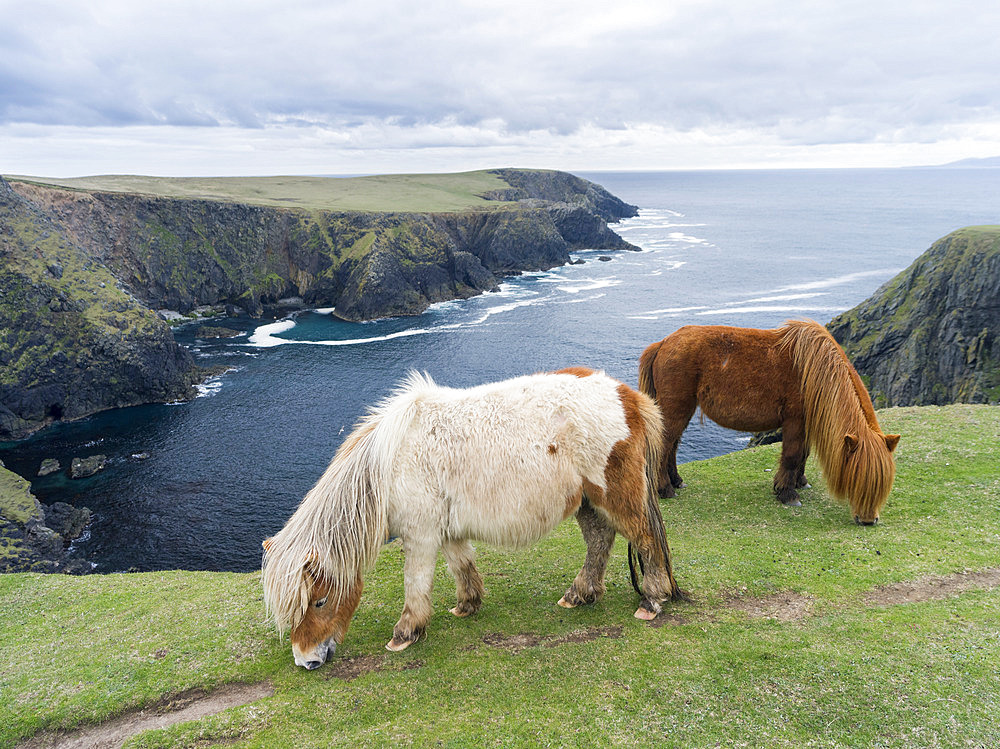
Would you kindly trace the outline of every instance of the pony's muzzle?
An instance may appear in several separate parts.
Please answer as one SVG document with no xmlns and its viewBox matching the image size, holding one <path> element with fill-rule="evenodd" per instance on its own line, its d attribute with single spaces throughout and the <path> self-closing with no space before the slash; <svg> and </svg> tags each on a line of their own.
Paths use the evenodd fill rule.
<svg viewBox="0 0 1000 749">
<path fill-rule="evenodd" d="M 879 520 L 877 516 L 873 519 L 869 520 L 862 520 L 859 516 L 855 515 L 854 518 L 855 523 L 862 526 L 872 526 L 877 524 Z"/>
<path fill-rule="evenodd" d="M 311 652 L 305 653 L 300 652 L 293 644 L 293 655 L 295 664 L 310 670 L 315 670 L 324 664 L 329 657 L 333 655 L 336 649 L 337 644 L 332 637 L 315 647 Z"/>
</svg>

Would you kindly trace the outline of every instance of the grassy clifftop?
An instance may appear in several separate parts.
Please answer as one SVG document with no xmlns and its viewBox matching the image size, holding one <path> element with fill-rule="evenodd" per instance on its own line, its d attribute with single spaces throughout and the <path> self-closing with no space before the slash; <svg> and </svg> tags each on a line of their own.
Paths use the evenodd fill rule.
<svg viewBox="0 0 1000 749">
<path fill-rule="evenodd" d="M 300 176 L 175 178 L 132 175 L 103 175 L 61 179 L 10 175 L 6 179 L 17 182 L 53 186 L 87 192 L 105 192 L 193 200 L 211 200 L 260 206 L 341 212 L 412 213 L 433 213 L 493 210 L 509 207 L 524 199 L 583 203 L 610 220 L 632 214 L 622 203 L 598 186 L 568 174 L 549 170 L 500 169 L 456 173 L 380 175 L 342 178 Z"/>
<path fill-rule="evenodd" d="M 884 430 L 901 433 L 897 481 L 878 527 L 855 527 L 846 508 L 830 499 L 813 461 L 806 468 L 814 488 L 803 491 L 803 508 L 789 509 L 775 503 L 769 488 L 779 446 L 767 446 L 685 466 L 686 490 L 661 504 L 678 580 L 693 601 L 671 605 L 652 625 L 631 618 L 637 600 L 627 581 L 624 546 L 619 538 L 609 565 L 608 591 L 601 603 L 568 611 L 554 605 L 581 565 L 585 545 L 572 521 L 532 548 L 514 553 L 479 545 L 479 564 L 488 589 L 482 610 L 468 620 L 451 617 L 455 584 L 439 562 L 428 638 L 399 655 L 382 650 L 402 605 L 402 554 L 397 541 L 385 548 L 370 576 L 346 642 L 332 661 L 313 673 L 292 667 L 289 643 L 279 641 L 265 622 L 257 574 L 170 572 L 76 578 L 25 574 L 0 576 L 0 744 L 10 747 L 41 730 L 103 725 L 115 716 L 153 729 L 129 740 L 130 747 L 246 746 L 649 746 L 994 746 L 1000 744 L 1000 555 L 1000 486 L 994 450 L 1000 439 L 1000 409 L 983 405 L 889 409 L 878 414 Z M 139 723 L 143 718 L 201 704 L 208 717 L 176 712 L 177 725 Z M 244 706 L 220 698 L 245 693 Z"/>
<path fill-rule="evenodd" d="M 197 200 L 204 199 L 272 207 L 335 211 L 412 212 L 440 212 L 493 209 L 501 205 L 482 196 L 493 191 L 506 189 L 510 186 L 496 174 L 486 170 L 453 174 L 384 175 L 347 178 L 309 177 L 305 176 L 172 178 L 132 175 L 105 175 L 64 179 L 12 176 L 7 179 L 92 192 L 109 192 Z"/>
</svg>

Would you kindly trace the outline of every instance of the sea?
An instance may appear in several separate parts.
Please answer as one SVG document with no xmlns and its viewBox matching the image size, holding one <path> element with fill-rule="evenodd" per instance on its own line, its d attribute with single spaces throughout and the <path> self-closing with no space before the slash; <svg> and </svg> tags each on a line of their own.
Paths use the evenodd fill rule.
<svg viewBox="0 0 1000 749">
<path fill-rule="evenodd" d="M 1000 169 L 916 169 L 627 172 L 578 173 L 640 208 L 639 215 L 612 227 L 641 252 L 582 250 L 572 254 L 583 263 L 507 278 L 496 293 L 434 305 L 422 315 L 360 323 L 343 322 L 326 310 L 305 311 L 277 318 L 231 318 L 214 322 L 242 332 L 232 339 L 199 339 L 197 323 L 174 331 L 202 365 L 226 365 L 227 371 L 202 385 L 199 397 L 187 403 L 142 406 L 105 412 L 78 422 L 57 424 L 25 441 L 0 445 L 0 458 L 13 470 L 31 479 L 44 458 L 57 458 L 65 468 L 74 456 L 107 455 L 109 467 L 89 479 L 71 480 L 64 472 L 32 480 L 32 489 L 43 504 L 58 501 L 91 508 L 95 520 L 74 547 L 100 572 L 172 569 L 248 571 L 260 567 L 261 540 L 280 529 L 367 407 L 387 395 L 409 370 L 425 371 L 439 384 L 461 387 L 577 364 L 601 369 L 634 387 L 640 351 L 686 323 L 774 327 L 791 318 L 811 318 L 824 323 L 866 299 L 938 239 L 963 226 L 1000 223 Z M 743 449 L 749 437 L 695 417 L 685 433 L 678 453 L 681 463 Z"/>
</svg>

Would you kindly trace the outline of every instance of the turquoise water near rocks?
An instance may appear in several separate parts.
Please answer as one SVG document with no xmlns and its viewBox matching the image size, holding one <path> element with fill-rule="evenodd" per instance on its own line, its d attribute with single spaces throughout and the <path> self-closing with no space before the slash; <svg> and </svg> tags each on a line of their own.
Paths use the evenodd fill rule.
<svg viewBox="0 0 1000 749">
<path fill-rule="evenodd" d="M 64 501 L 92 508 L 96 519 L 77 547 L 102 571 L 185 568 L 246 571 L 259 567 L 261 539 L 280 528 L 366 407 L 386 395 L 409 368 L 425 370 L 440 383 L 458 387 L 576 364 L 593 366 L 635 386 L 638 356 L 644 347 L 687 323 L 773 327 L 790 318 L 810 317 L 823 322 L 861 302 L 939 238 L 962 226 L 1000 222 L 1000 170 L 917 169 L 580 174 L 640 208 L 640 215 L 614 228 L 643 252 L 584 251 L 574 254 L 585 263 L 508 279 L 497 293 L 436 305 L 421 316 L 348 324 L 326 313 L 307 312 L 281 319 L 232 318 L 218 323 L 245 332 L 238 339 L 198 340 L 195 324 L 176 332 L 203 365 L 226 364 L 232 370 L 203 386 L 202 396 L 186 404 L 145 406 L 103 413 L 81 422 L 57 425 L 26 441 L 0 447 L 0 459 L 17 472 L 32 478 L 43 458 L 56 457 L 67 468 L 72 456 L 107 454 L 110 467 L 90 479 L 73 481 L 60 474 L 35 480 L 32 488 L 43 502 Z M 685 434 L 679 456 L 682 461 L 711 457 L 743 447 L 747 436 L 694 420 Z"/>
</svg>

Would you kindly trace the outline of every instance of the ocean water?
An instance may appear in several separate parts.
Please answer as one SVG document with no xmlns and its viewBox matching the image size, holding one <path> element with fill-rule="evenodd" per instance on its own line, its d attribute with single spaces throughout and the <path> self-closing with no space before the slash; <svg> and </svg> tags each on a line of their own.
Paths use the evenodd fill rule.
<svg viewBox="0 0 1000 749">
<path fill-rule="evenodd" d="M 77 546 L 100 572 L 181 568 L 245 571 L 259 567 L 261 540 L 281 527 L 367 406 L 387 395 L 409 368 L 427 371 L 438 383 L 458 387 L 577 364 L 599 368 L 635 386 L 638 357 L 644 347 L 687 323 L 773 327 L 790 318 L 810 317 L 824 323 L 862 301 L 946 233 L 971 224 L 1000 223 L 1000 170 L 918 169 L 581 174 L 640 207 L 640 215 L 614 227 L 642 252 L 581 251 L 575 255 L 585 263 L 508 279 L 497 293 L 436 305 L 421 316 L 346 324 L 322 309 L 276 320 L 229 319 L 220 324 L 245 331 L 236 339 L 198 340 L 193 325 L 176 332 L 202 364 L 227 364 L 231 370 L 203 386 L 201 397 L 185 404 L 146 406 L 103 413 L 81 422 L 59 424 L 26 441 L 0 447 L 0 459 L 24 476 L 34 476 L 43 457 L 56 457 L 67 467 L 72 457 L 103 453 L 111 458 L 108 469 L 89 479 L 72 481 L 61 474 L 35 480 L 32 488 L 43 503 L 60 500 L 92 508 L 96 518 Z M 747 436 L 693 419 L 678 453 L 682 462 L 719 455 L 745 446 Z"/>
</svg>

